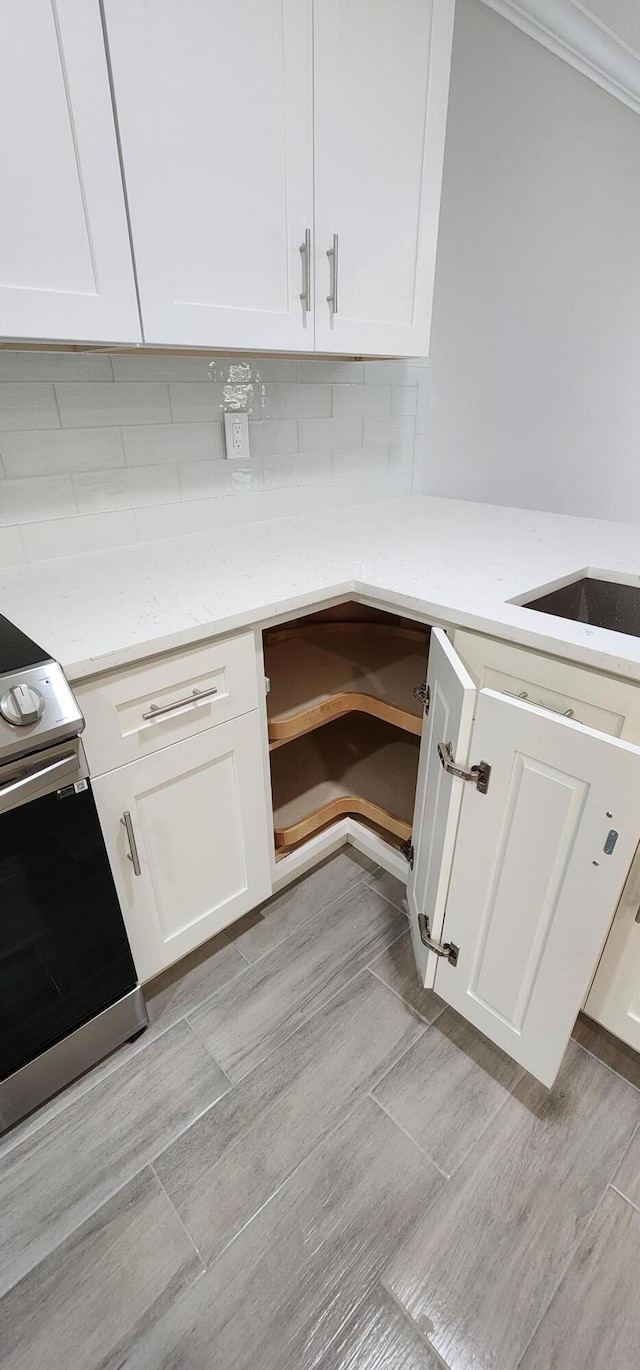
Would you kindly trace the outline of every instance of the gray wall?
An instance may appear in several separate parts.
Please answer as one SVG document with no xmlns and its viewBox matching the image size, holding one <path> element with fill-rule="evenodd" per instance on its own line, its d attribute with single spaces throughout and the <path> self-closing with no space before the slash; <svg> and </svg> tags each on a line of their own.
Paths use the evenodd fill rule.
<svg viewBox="0 0 640 1370">
<path fill-rule="evenodd" d="M 431 363 L 432 392 L 425 488 L 432 493 L 615 519 L 640 521 L 640 118 L 476 0 L 458 0 L 438 258 Z"/>
</svg>

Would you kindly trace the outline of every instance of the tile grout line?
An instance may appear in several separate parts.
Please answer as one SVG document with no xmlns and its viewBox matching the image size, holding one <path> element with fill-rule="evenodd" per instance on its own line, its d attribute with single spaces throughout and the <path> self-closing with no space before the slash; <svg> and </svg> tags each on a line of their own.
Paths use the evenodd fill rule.
<svg viewBox="0 0 640 1370">
<path fill-rule="evenodd" d="M 393 1304 L 394 1304 L 404 1320 L 408 1322 L 413 1331 L 417 1334 L 444 1370 L 450 1370 L 450 1366 L 444 1360 L 437 1350 L 427 1334 L 423 1331 L 402 1303 L 394 1291 L 389 1288 L 384 1282 L 383 1276 L 379 1276 L 379 1281 L 385 1293 Z"/>
<path fill-rule="evenodd" d="M 368 1096 L 372 1101 L 389 1120 L 407 1139 L 418 1152 L 428 1160 L 446 1181 L 450 1180 L 451 1176 L 446 1172 L 442 1168 L 424 1148 L 420 1146 L 403 1125 L 398 1122 L 380 1102 L 375 1096 L 372 1090 L 378 1087 L 377 1085 L 369 1092 Z"/>
<path fill-rule="evenodd" d="M 520 1367 L 528 1350 L 534 1339 L 565 1279 L 576 1256 L 577 1252 L 600 1208 L 611 1185 L 607 1182 L 583 1230 L 572 1246 L 564 1266 L 552 1292 L 544 1307 L 538 1320 L 520 1356 L 515 1370 Z"/>
<path fill-rule="evenodd" d="M 154 1163 L 150 1162 L 149 1167 L 166 1200 L 202 1264 L 203 1269 L 202 1273 L 208 1269 L 208 1267 L 195 1241 L 189 1232 L 157 1172 Z"/>
<path fill-rule="evenodd" d="M 391 986 L 373 969 L 371 963 L 365 968 L 374 978 L 412 1010 L 427 1026 L 432 1026 L 444 1012 L 447 1005 L 444 1005 L 437 1013 L 433 1019 L 427 1019 L 407 1000 L 395 989 Z"/>
<path fill-rule="evenodd" d="M 636 1212 L 640 1214 L 640 1205 L 636 1203 L 632 1200 L 614 1184 L 610 1182 L 607 1189 L 615 1193 Z"/>
<path fill-rule="evenodd" d="M 592 1051 L 572 1035 L 569 1041 L 573 1041 L 578 1048 L 600 1064 L 600 1065 L 637 1092 L 640 1092 L 640 1086 L 636 1085 L 620 1072 L 610 1065 L 594 1052 Z"/>
<path fill-rule="evenodd" d="M 301 929 L 332 907 L 339 900 L 355 890 L 365 883 L 365 876 L 362 877 L 350 884 L 333 898 L 306 918 L 290 933 L 280 941 L 273 944 L 273 946 L 252 961 L 243 953 L 241 953 L 251 966 L 256 965 L 273 951 L 282 946 Z M 283 894 L 293 886 L 297 882 L 293 881 L 290 886 L 285 886 L 281 891 L 277 891 L 274 897 L 276 898 Z M 311 874 L 316 867 L 310 871 L 304 872 L 302 876 L 297 878 L 302 879 Z M 228 939 L 231 945 L 236 945 L 235 940 L 229 937 Z M 268 913 L 264 920 L 268 922 Z M 371 891 L 377 895 L 377 891 Z M 379 897 L 384 899 L 384 896 L 380 895 Z M 385 900 L 388 904 L 391 901 Z"/>
<path fill-rule="evenodd" d="M 229 1083 L 230 1089 L 235 1087 L 236 1082 L 232 1080 L 230 1076 L 218 1060 L 211 1048 L 209 1047 L 188 1017 L 185 1016 L 183 1020 L 185 1024 L 225 1077 Z"/>
<path fill-rule="evenodd" d="M 259 1061 L 248 1071 L 236 1080 L 225 1070 L 225 1074 L 230 1078 L 233 1084 L 239 1084 L 251 1075 L 256 1070 L 260 1068 L 285 1042 L 290 1040 L 298 1032 L 301 1027 L 310 1022 L 330 1004 L 336 996 L 345 990 L 353 981 L 359 975 L 368 973 L 368 966 L 364 965 L 353 972 L 345 982 L 338 988 L 320 1005 L 307 1017 L 306 1017 L 274 1047 Z M 404 930 L 388 944 L 389 947 L 394 945 L 404 933 Z M 185 1020 L 191 1026 L 188 1016 Z M 389 948 L 383 948 L 380 954 Z M 406 1004 L 406 1000 L 401 1002 Z"/>
</svg>

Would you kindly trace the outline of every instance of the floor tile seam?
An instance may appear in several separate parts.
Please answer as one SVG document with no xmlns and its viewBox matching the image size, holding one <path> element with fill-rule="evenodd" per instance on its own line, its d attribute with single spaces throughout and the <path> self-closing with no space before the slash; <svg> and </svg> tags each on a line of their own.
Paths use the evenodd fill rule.
<svg viewBox="0 0 640 1370">
<path fill-rule="evenodd" d="M 379 1281 L 386 1295 L 394 1305 L 403 1318 L 417 1335 L 444 1370 L 451 1370 L 448 1364 L 436 1349 L 429 1337 L 413 1318 L 396 1293 L 386 1285 L 382 1277 Z"/>
<path fill-rule="evenodd" d="M 85 1212 L 81 1218 L 65 1231 L 64 1235 L 32 1265 L 25 1270 L 5 1289 L 0 1288 L 0 1303 L 5 1294 L 42 1263 L 50 1255 L 59 1249 L 62 1244 L 75 1234 L 84 1223 L 96 1216 L 105 1205 L 113 1200 L 130 1183 L 137 1178 L 147 1169 L 152 1169 L 155 1175 L 155 1163 L 166 1150 L 175 1143 L 218 1102 L 217 1098 L 202 1109 L 169 1140 L 151 1154 L 146 1156 L 133 1170 L 127 1171 L 125 1177 L 101 1197 L 99 1201 Z M 225 1091 L 219 1098 L 225 1097 L 229 1091 Z"/>
<path fill-rule="evenodd" d="M 137 1048 L 124 1060 L 117 1062 L 103 1074 L 62 1105 L 57 1111 L 44 1118 L 25 1134 L 17 1137 L 14 1142 L 3 1147 L 0 1135 L 0 1165 L 21 1143 L 25 1143 L 37 1135 L 44 1126 L 62 1118 L 66 1110 L 81 1099 L 85 1099 L 98 1087 L 114 1077 L 117 1072 L 139 1058 L 143 1052 L 157 1043 L 169 1032 L 181 1023 L 185 1023 L 204 1047 L 225 1076 L 229 1077 L 211 1051 L 202 1040 L 190 1021 L 188 1015 L 199 1010 L 203 1004 L 198 1003 L 170 1022 L 159 1031 L 148 1035 L 146 1030 Z M 98 1061 L 87 1074 L 100 1067 L 103 1062 Z M 72 1088 L 82 1076 L 71 1082 L 67 1088 Z M 246 972 L 241 971 L 237 979 Z"/>
<path fill-rule="evenodd" d="M 208 1268 L 207 1264 L 192 1235 L 186 1226 L 180 1214 L 174 1204 L 167 1190 L 156 1169 L 155 1164 L 151 1161 L 149 1168 L 153 1175 L 173 1213 L 200 1261 L 203 1272 Z"/>
<path fill-rule="evenodd" d="M 255 1070 L 260 1069 L 278 1049 L 298 1033 L 302 1027 L 309 1023 L 331 1003 L 337 996 L 348 988 L 359 975 L 366 975 L 369 966 L 364 965 L 360 967 L 308 1016 L 304 1017 L 302 1021 L 248 1071 L 236 1079 L 226 1070 L 224 1072 L 231 1081 L 232 1085 L 238 1085 L 251 1076 Z M 393 945 L 399 938 L 395 938 L 388 946 Z M 388 948 L 383 948 L 379 955 Z"/>
<path fill-rule="evenodd" d="M 279 948 L 283 947 L 287 942 L 310 923 L 315 921 L 321 914 L 326 912 L 347 895 L 366 883 L 364 877 L 349 884 L 327 903 L 306 918 L 290 933 L 274 944 L 266 951 L 252 961 L 243 953 L 244 958 L 251 967 L 260 964 L 266 957 Z M 390 901 L 373 889 L 371 893 L 388 904 Z M 396 907 L 392 905 L 395 912 L 399 912 Z M 237 944 L 232 941 L 232 946 Z"/>
<path fill-rule="evenodd" d="M 612 1073 L 626 1085 L 637 1093 L 640 1093 L 640 1085 L 636 1085 L 626 1077 L 605 1061 L 593 1051 L 592 1051 L 581 1042 L 572 1036 L 570 1039 L 577 1047 L 601 1065 L 605 1069 Z"/>
<path fill-rule="evenodd" d="M 514 1370 L 519 1370 L 529 1349 L 550 1309 L 552 1303 L 558 1293 L 568 1274 L 579 1249 L 603 1202 L 609 1189 L 613 1187 L 606 1183 L 602 1192 L 590 1216 L 578 1238 L 573 1242 L 560 1274 L 554 1285 L 553 1289 L 537 1321 L 517 1363 Z"/>
<path fill-rule="evenodd" d="M 230 1076 L 218 1060 L 213 1051 L 204 1040 L 188 1016 L 185 1016 L 184 1020 L 185 1024 L 213 1062 L 218 1068 L 228 1082 L 230 1089 L 234 1088 L 236 1083 Z M 213 1103 L 218 1102 L 215 1099 Z"/>
<path fill-rule="evenodd" d="M 513 1096 L 507 1088 L 505 1092 L 505 1097 L 497 1106 L 480 1133 L 464 1153 L 454 1170 L 451 1171 L 449 1178 L 454 1178 L 467 1163 L 487 1133 L 508 1105 Z M 514 1090 L 520 1085 L 527 1072 L 522 1068 L 521 1074 L 514 1083 Z"/>
<path fill-rule="evenodd" d="M 366 876 L 364 882 L 376 893 L 386 900 L 408 921 L 409 917 L 408 910 L 401 907 L 380 890 L 375 888 L 373 881 L 375 878 L 374 872 Z M 390 872 L 386 872 L 383 868 L 379 868 L 385 874 L 391 874 Z M 398 876 L 394 877 L 402 884 L 403 883 Z M 403 887 L 406 892 L 406 886 Z"/>
<path fill-rule="evenodd" d="M 400 1000 L 404 1004 L 411 1009 L 426 1026 L 432 1026 L 444 1012 L 447 1006 L 445 1005 L 439 1010 L 434 1018 L 430 1019 L 426 1019 L 415 1006 L 386 981 L 373 968 L 371 963 L 366 966 L 366 971 Z"/>
<path fill-rule="evenodd" d="M 632 1132 L 622 1155 L 616 1164 L 608 1182 L 612 1187 L 616 1187 L 614 1181 L 618 1173 L 634 1143 L 640 1136 L 640 1120 Z"/>
<path fill-rule="evenodd" d="M 630 1197 L 617 1187 L 618 1186 L 610 1182 L 607 1188 L 615 1193 L 634 1210 L 638 1213 L 640 1213 L 640 1205 L 629 1198 Z"/>
<path fill-rule="evenodd" d="M 327 1131 L 317 1140 L 306 1154 L 300 1158 L 294 1167 L 233 1235 L 219 1250 L 208 1264 L 206 1269 L 211 1270 L 215 1265 L 251 1224 L 294 1178 L 300 1169 L 310 1161 L 331 1139 L 334 1135 L 370 1097 L 369 1093 L 365 1093 L 351 1103 Z"/>
<path fill-rule="evenodd" d="M 368 1096 L 372 1101 L 395 1127 L 402 1133 L 417 1151 L 421 1155 L 430 1162 L 443 1178 L 446 1182 L 451 1178 L 426 1150 L 426 1149 L 417 1142 L 402 1124 L 398 1122 L 383 1104 L 376 1098 L 374 1092 L 370 1091 Z"/>
</svg>

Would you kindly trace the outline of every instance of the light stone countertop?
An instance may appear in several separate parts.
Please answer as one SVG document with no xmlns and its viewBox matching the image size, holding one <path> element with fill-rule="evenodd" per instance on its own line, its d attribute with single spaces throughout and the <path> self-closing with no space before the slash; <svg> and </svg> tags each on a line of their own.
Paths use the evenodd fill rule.
<svg viewBox="0 0 640 1370">
<path fill-rule="evenodd" d="M 507 602 L 514 597 L 591 568 L 640 581 L 640 528 L 631 525 L 422 496 L 186 536 L 0 570 L 0 610 L 62 663 L 71 682 L 161 652 L 305 608 L 333 597 L 358 595 L 375 599 L 390 609 L 479 631 L 640 681 L 640 638 L 554 618 Z"/>
</svg>

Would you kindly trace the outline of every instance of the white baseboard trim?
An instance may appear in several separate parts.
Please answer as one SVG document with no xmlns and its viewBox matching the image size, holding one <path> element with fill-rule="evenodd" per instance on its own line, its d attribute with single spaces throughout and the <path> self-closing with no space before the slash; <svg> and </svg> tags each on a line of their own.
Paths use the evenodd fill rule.
<svg viewBox="0 0 640 1370">
<path fill-rule="evenodd" d="M 539 43 L 635 112 L 640 113 L 640 54 L 598 20 L 576 0 L 480 0 L 487 6 Z"/>
</svg>

